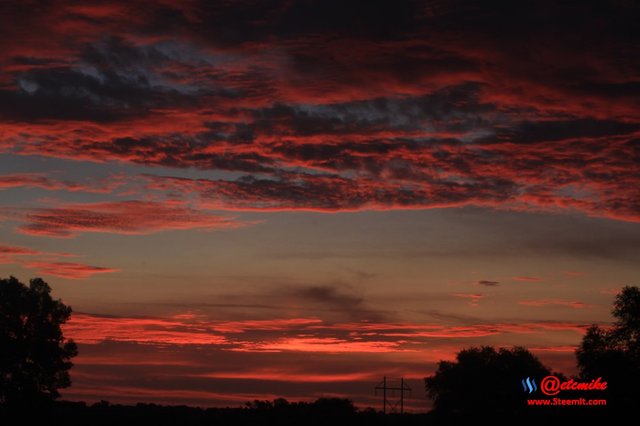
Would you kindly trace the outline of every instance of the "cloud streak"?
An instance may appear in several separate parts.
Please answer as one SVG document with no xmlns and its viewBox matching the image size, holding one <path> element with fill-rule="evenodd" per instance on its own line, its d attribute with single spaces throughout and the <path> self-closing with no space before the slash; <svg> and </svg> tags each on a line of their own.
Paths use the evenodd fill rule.
<svg viewBox="0 0 640 426">
<path fill-rule="evenodd" d="M 459 298 L 468 299 L 469 301 L 469 306 L 473 306 L 474 307 L 479 305 L 480 301 L 481 300 L 485 297 L 483 294 L 473 293 L 454 293 L 453 296 Z"/>
<path fill-rule="evenodd" d="M 572 301 L 556 299 L 543 299 L 539 300 L 530 300 L 517 302 L 521 305 L 536 307 L 555 306 L 561 306 L 570 307 L 576 309 L 580 309 L 584 308 L 588 306 L 584 302 L 576 301 Z"/>
<path fill-rule="evenodd" d="M 72 262 L 58 262 L 36 261 L 29 261 L 22 264 L 25 267 L 34 269 L 40 273 L 57 277 L 73 279 L 82 279 L 90 277 L 97 274 L 101 274 L 118 272 L 118 269 L 95 266 Z"/>
<path fill-rule="evenodd" d="M 65 332 L 79 343 L 96 344 L 107 341 L 131 342 L 156 345 L 214 345 L 231 351 L 284 352 L 292 351 L 325 353 L 360 352 L 395 352 L 412 351 L 432 339 L 469 339 L 508 334 L 533 334 L 554 331 L 572 331 L 581 333 L 588 327 L 584 324 L 565 322 L 537 322 L 478 324 L 459 326 L 449 326 L 438 324 L 367 322 L 329 323 L 317 318 L 288 318 L 264 320 L 214 321 L 191 315 L 180 315 L 169 318 L 149 317 L 127 317 L 105 316 L 77 313 L 66 326 Z"/>
<path fill-rule="evenodd" d="M 480 285 L 488 287 L 495 287 L 500 285 L 500 282 L 496 281 L 488 280 L 481 280 L 476 283 L 479 285 Z"/>
<path fill-rule="evenodd" d="M 14 246 L 0 245 L 0 263 L 7 263 L 13 260 L 16 256 L 27 256 L 41 254 L 39 251 L 23 247 Z"/>
<path fill-rule="evenodd" d="M 5 211 L 5 217 L 25 221 L 23 225 L 18 228 L 19 232 L 30 235 L 67 238 L 72 237 L 79 233 L 92 232 L 127 234 L 145 234 L 168 230 L 200 229 L 209 230 L 237 228 L 246 225 L 231 218 L 212 214 L 192 209 L 181 203 L 174 202 L 130 201 L 111 202 L 80 204 L 73 204 L 60 207 L 21 210 L 17 209 Z"/>
<path fill-rule="evenodd" d="M 513 281 L 528 282 L 540 282 L 544 281 L 543 278 L 538 277 L 526 276 L 515 276 L 511 278 Z"/>
<path fill-rule="evenodd" d="M 100 182 L 96 182 L 92 185 L 81 184 L 76 182 L 59 180 L 50 178 L 41 173 L 19 173 L 0 176 L 0 190 L 14 188 L 18 188 L 31 187 L 54 191 L 58 191 L 63 190 L 73 192 L 111 193 L 115 189 L 123 184 L 122 179 L 116 176 L 112 176 L 107 180 Z"/>
<path fill-rule="evenodd" d="M 74 262 L 63 262 L 59 260 L 74 256 L 68 253 L 44 252 L 29 248 L 17 246 L 0 245 L 0 264 L 17 264 L 23 267 L 36 270 L 39 273 L 63 278 L 76 279 L 83 279 L 98 274 L 117 272 L 118 269 L 95 266 Z"/>
</svg>

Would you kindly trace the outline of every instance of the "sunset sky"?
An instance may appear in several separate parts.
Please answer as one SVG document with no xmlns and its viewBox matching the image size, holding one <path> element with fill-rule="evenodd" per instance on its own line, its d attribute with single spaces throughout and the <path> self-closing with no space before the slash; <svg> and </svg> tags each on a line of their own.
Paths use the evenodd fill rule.
<svg viewBox="0 0 640 426">
<path fill-rule="evenodd" d="M 78 342 L 80 353 L 71 372 L 73 385 L 62 393 L 69 400 L 237 406 L 254 399 L 311 400 L 325 395 L 351 398 L 360 406 L 380 406 L 372 388 L 385 376 L 407 378 L 413 389 L 412 410 L 428 409 L 422 378 L 433 372 L 437 362 L 470 345 L 527 346 L 553 369 L 573 373 L 573 351 L 589 323 L 608 324 L 613 297 L 623 285 L 637 285 L 640 256 L 640 17 L 638 2 L 437 0 L 433 1 L 153 1 L 0 1 L 0 277 L 43 278 L 75 312 L 64 333 Z"/>
</svg>

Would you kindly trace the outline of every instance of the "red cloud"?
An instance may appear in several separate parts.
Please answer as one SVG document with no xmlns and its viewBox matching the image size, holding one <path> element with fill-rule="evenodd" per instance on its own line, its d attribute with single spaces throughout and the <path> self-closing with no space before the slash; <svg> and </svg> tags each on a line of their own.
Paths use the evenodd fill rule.
<svg viewBox="0 0 640 426">
<path fill-rule="evenodd" d="M 235 221 L 231 218 L 210 214 L 189 208 L 179 203 L 134 201 L 121 201 L 115 202 L 84 204 L 74 204 L 56 208 L 46 208 L 29 210 L 22 216 L 16 211 L 11 214 L 27 222 L 19 228 L 20 232 L 32 235 L 56 237 L 71 237 L 78 233 L 85 232 L 107 232 L 125 234 L 141 234 L 157 232 L 165 230 L 188 229 L 223 229 L 240 227 L 244 224 Z"/>
<path fill-rule="evenodd" d="M 584 308 L 587 306 L 585 303 L 577 301 L 568 301 L 556 299 L 544 299 L 540 300 L 521 301 L 517 303 L 528 306 L 539 307 L 547 306 L 551 305 L 564 306 L 570 307 L 576 309 Z"/>
<path fill-rule="evenodd" d="M 518 210 L 560 211 L 577 210 L 590 215 L 633 221 L 639 220 L 627 189 L 634 186 L 632 181 L 587 182 L 583 178 L 585 162 L 594 163 L 605 160 L 601 158 L 575 158 L 586 154 L 575 152 L 573 167 L 564 160 L 561 168 L 541 174 L 540 165 L 554 164 L 562 142 L 543 149 L 535 144 L 525 147 L 505 143 L 469 148 L 434 144 L 428 148 L 389 142 L 378 146 L 337 141 L 329 144 L 320 142 L 300 147 L 294 144 L 285 150 L 273 146 L 255 147 L 262 156 L 275 150 L 277 162 L 271 164 L 321 170 L 325 173 L 278 173 L 276 178 L 247 177 L 235 181 L 157 177 L 149 177 L 151 189 L 199 195 L 203 205 L 219 209 L 242 210 L 290 210 L 333 211 L 407 209 L 422 209 L 471 205 Z M 608 162 L 620 161 L 620 171 L 631 166 L 622 157 Z M 348 178 L 338 173 L 357 171 L 360 176 Z M 595 170 L 589 176 L 596 177 L 612 171 Z M 296 158 L 299 149 L 305 155 L 303 160 Z M 572 145 L 565 150 L 571 152 L 578 148 Z M 398 168 L 389 168 L 396 163 Z"/>
<path fill-rule="evenodd" d="M 539 282 L 543 281 L 543 279 L 539 277 L 521 276 L 515 276 L 511 278 L 511 279 L 515 281 L 532 282 Z"/>
<path fill-rule="evenodd" d="M 75 314 L 65 326 L 65 333 L 78 342 L 87 344 L 110 341 L 134 342 L 144 344 L 175 344 L 179 345 L 186 344 L 223 344 L 227 341 L 222 335 L 209 328 L 208 330 L 202 331 L 202 327 L 178 320 L 157 318 L 130 318 L 95 316 L 83 314 Z"/>
<path fill-rule="evenodd" d="M 63 181 L 52 179 L 43 174 L 37 173 L 22 173 L 20 174 L 12 174 L 0 176 L 0 190 L 9 188 L 30 187 L 34 187 L 49 190 L 58 190 L 106 193 L 112 192 L 115 188 L 121 185 L 122 181 L 121 177 L 114 176 L 103 182 L 98 182 L 94 185 L 86 185 L 68 181 Z"/>
<path fill-rule="evenodd" d="M 97 316 L 85 314 L 75 314 L 66 326 L 66 330 L 77 341 L 81 343 L 96 343 L 107 340 L 156 344 L 221 344 L 228 343 L 224 336 L 230 334 L 242 334 L 248 331 L 257 332 L 280 332 L 290 330 L 302 330 L 309 326 L 323 323 L 320 319 L 310 318 L 276 319 L 270 320 L 218 321 L 203 321 L 191 315 L 179 315 L 168 318 L 134 318 Z"/>
<path fill-rule="evenodd" d="M 376 353 L 397 352 L 407 350 L 399 348 L 403 342 L 379 341 L 352 341 L 330 337 L 294 337 L 292 338 L 283 338 L 268 342 L 247 342 L 234 349 L 238 351 L 264 351 L 269 352 L 292 351 L 305 352 L 328 353 Z"/>
<path fill-rule="evenodd" d="M 415 349 L 414 345 L 434 339 L 469 339 L 504 334 L 531 334 L 552 331 L 569 331 L 584 332 L 586 326 L 581 324 L 556 322 L 479 324 L 460 326 L 452 326 L 428 324 L 394 323 L 373 323 L 369 322 L 330 324 L 316 318 L 304 318 L 232 321 L 211 321 L 183 315 L 166 318 L 145 317 L 141 318 L 96 316 L 87 314 L 75 314 L 66 326 L 65 333 L 80 343 L 94 344 L 106 341 L 136 342 L 146 344 L 172 344 L 221 345 L 226 350 L 268 352 L 291 351 L 344 353 L 351 352 L 400 352 Z"/>
<path fill-rule="evenodd" d="M 258 211 L 285 211 L 289 210 L 331 212 L 341 211 L 438 208 L 473 204 L 489 206 L 497 206 L 507 195 L 501 182 L 486 182 L 478 184 L 451 184 L 443 182 L 429 184 L 406 181 L 382 181 L 370 178 L 351 179 L 336 175 L 323 175 L 304 173 L 282 173 L 280 179 L 263 179 L 249 178 L 233 181 L 155 177 L 148 177 L 151 181 L 148 188 L 179 192 L 186 194 L 193 192 L 200 195 L 202 205 L 208 208 L 219 209 Z"/>
<path fill-rule="evenodd" d="M 403 337 L 408 338 L 412 337 L 439 338 L 471 338 L 502 334 L 523 334 L 538 333 L 544 331 L 574 331 L 582 334 L 586 329 L 588 325 L 565 322 L 548 322 L 530 323 L 524 322 L 522 323 L 507 323 L 477 324 L 462 326 L 453 326 L 430 324 L 380 323 L 349 323 L 330 326 L 323 326 L 332 329 L 349 330 L 369 336 Z"/>
<path fill-rule="evenodd" d="M 23 247 L 11 246 L 0 245 L 0 264 L 22 263 L 24 256 L 32 256 L 42 254 L 44 254 L 39 251 Z"/>
<path fill-rule="evenodd" d="M 19 255 L 30 255 L 41 254 L 36 250 L 23 247 L 10 246 L 0 245 L 0 257 L 9 257 Z"/>
<path fill-rule="evenodd" d="M 63 278 L 78 279 L 83 279 L 98 274 L 117 272 L 117 269 L 94 266 L 79 263 L 67 262 L 28 261 L 23 263 L 23 266 L 37 270 L 41 273 Z"/>
<path fill-rule="evenodd" d="M 316 374 L 300 372 L 301 373 L 293 373 L 290 371 L 265 368 L 260 368 L 254 370 L 238 372 L 222 372 L 198 374 L 194 377 L 200 377 L 216 379 L 227 379 L 258 380 L 282 382 L 321 383 L 351 382 L 356 381 L 369 381 L 378 379 L 379 374 L 370 372 L 354 372 L 338 374 Z"/>
<path fill-rule="evenodd" d="M 213 329 L 221 333 L 242 333 L 246 331 L 253 331 L 257 330 L 262 331 L 278 331 L 296 329 L 303 329 L 307 327 L 322 324 L 322 320 L 315 318 L 293 318 L 289 319 L 252 320 L 236 321 L 224 321 L 218 322 L 212 325 Z"/>
<path fill-rule="evenodd" d="M 240 172 L 233 180 L 156 183 L 156 188 L 191 189 L 205 205 L 228 209 L 337 211 L 453 207 L 468 205 L 517 210 L 578 211 L 588 215 L 639 222 L 636 142 L 640 128 L 635 64 L 619 64 L 628 43 L 609 22 L 623 23 L 631 14 L 621 3 L 606 9 L 611 18 L 601 21 L 577 4 L 559 6 L 562 16 L 590 16 L 583 21 L 553 20 L 554 39 L 533 70 L 528 59 L 513 52 L 534 51 L 549 35 L 540 28 L 519 28 L 507 23 L 510 37 L 499 36 L 492 30 L 507 21 L 497 9 L 476 15 L 477 25 L 465 25 L 469 10 L 439 11 L 412 6 L 400 16 L 394 8 L 379 10 L 386 23 L 359 16 L 365 32 L 355 34 L 351 26 L 319 28 L 314 15 L 327 13 L 310 3 L 310 14 L 288 7 L 268 11 L 280 25 L 260 19 L 246 1 L 215 12 L 198 3 L 162 5 L 172 13 L 155 13 L 157 8 L 116 2 L 105 6 L 59 5 L 45 8 L 36 16 L 20 6 L 6 11 L 9 23 L 2 30 L 11 42 L 1 54 L 4 63 L 0 107 L 0 150 L 14 155 L 37 155 L 91 162 L 117 161 L 144 165 Z M 9 176 L 0 185 L 76 190 L 82 187 L 35 175 Z M 549 8 L 533 5 L 514 12 L 543 19 Z M 575 42 L 574 33 L 593 48 L 586 54 Z M 165 32 L 164 16 L 174 16 L 171 35 Z M 240 18 L 242 31 L 227 27 Z M 25 36 L 21 28 L 41 28 Z M 473 49 L 463 41 L 474 39 Z"/>
<path fill-rule="evenodd" d="M 18 264 L 23 267 L 37 270 L 39 273 L 46 274 L 63 278 L 80 279 L 87 278 L 95 274 L 116 272 L 117 269 L 94 266 L 79 263 L 69 262 L 60 262 L 55 259 L 73 256 L 67 253 L 43 252 L 29 248 L 21 247 L 0 245 L 0 263 Z"/>
</svg>

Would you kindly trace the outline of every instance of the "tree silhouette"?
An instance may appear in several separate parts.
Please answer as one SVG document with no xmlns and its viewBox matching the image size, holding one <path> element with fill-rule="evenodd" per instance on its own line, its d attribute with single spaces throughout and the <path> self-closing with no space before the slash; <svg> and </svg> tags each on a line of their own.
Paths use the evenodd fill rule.
<svg viewBox="0 0 640 426">
<path fill-rule="evenodd" d="M 576 353 L 580 375 L 583 380 L 591 380 L 599 377 L 608 382 L 607 397 L 609 406 L 614 409 L 631 408 L 640 397 L 640 343 L 640 288 L 627 286 L 616 296 L 612 313 L 616 320 L 611 328 L 605 329 L 594 325 L 588 329 Z"/>
<path fill-rule="evenodd" d="M 0 404 L 13 408 L 30 408 L 41 405 L 59 397 L 58 389 L 68 387 L 71 383 L 68 371 L 72 365 L 70 359 L 78 353 L 75 342 L 64 338 L 61 327 L 70 317 L 71 309 L 60 301 L 51 298 L 49 285 L 40 278 L 32 279 L 28 287 L 13 277 L 0 280 Z"/>
<path fill-rule="evenodd" d="M 425 379 L 427 393 L 434 402 L 434 412 L 441 415 L 452 416 L 463 416 L 493 415 L 512 416 L 522 413 L 526 407 L 521 381 L 525 377 L 540 378 L 550 374 L 550 370 L 546 367 L 531 353 L 523 347 L 516 347 L 509 349 L 502 348 L 498 350 L 485 346 L 465 349 L 458 353 L 455 361 L 440 361 L 435 374 Z"/>
</svg>

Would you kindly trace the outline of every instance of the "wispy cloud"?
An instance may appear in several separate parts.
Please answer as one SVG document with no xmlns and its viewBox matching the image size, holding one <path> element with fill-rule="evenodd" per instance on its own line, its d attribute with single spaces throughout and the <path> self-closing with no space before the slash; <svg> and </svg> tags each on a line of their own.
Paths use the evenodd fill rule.
<svg viewBox="0 0 640 426">
<path fill-rule="evenodd" d="M 77 262 L 59 261 L 74 256 L 68 253 L 50 252 L 43 252 L 38 250 L 17 246 L 0 245 L 0 263 L 9 264 L 16 264 L 29 269 L 34 269 L 39 273 L 63 278 L 78 279 L 82 279 L 90 277 L 97 274 L 117 272 L 117 269 L 89 265 Z"/>
<path fill-rule="evenodd" d="M 38 236 L 70 238 L 79 233 L 92 232 L 127 234 L 145 234 L 168 230 L 200 229 L 209 230 L 237 228 L 247 225 L 230 217 L 217 215 L 193 209 L 179 202 L 127 201 L 80 204 L 71 204 L 58 207 L 33 209 L 5 209 L 4 217 L 25 222 L 18 228 L 21 233 Z"/>
<path fill-rule="evenodd" d="M 476 282 L 478 283 L 476 284 L 488 287 L 495 287 L 500 285 L 501 284 L 497 281 L 487 280 L 481 280 Z"/>
<path fill-rule="evenodd" d="M 125 183 L 122 176 L 112 176 L 107 179 L 86 183 L 80 183 L 67 180 L 54 179 L 42 173 L 19 173 L 15 174 L 0 175 L 0 190 L 14 188 L 32 187 L 54 191 L 86 192 L 99 193 L 110 193 Z"/>
<path fill-rule="evenodd" d="M 585 324 L 565 322 L 537 322 L 479 324 L 459 326 L 449 326 L 437 324 L 365 322 L 328 323 L 318 318 L 288 318 L 264 320 L 214 321 L 188 315 L 174 316 L 170 318 L 100 316 L 80 313 L 74 315 L 64 331 L 79 343 L 94 344 L 106 341 L 136 342 L 142 344 L 167 345 L 218 345 L 227 350 L 247 351 L 368 352 L 386 352 L 414 350 L 417 344 L 424 343 L 432 339 L 466 339 L 505 334 L 532 334 L 553 331 L 574 331 L 580 333 L 586 328 Z"/>
<path fill-rule="evenodd" d="M 576 309 L 580 309 L 584 308 L 588 306 L 584 302 L 576 301 L 572 301 L 556 299 L 542 299 L 540 300 L 533 300 L 519 301 L 518 303 L 521 305 L 536 307 L 553 306 L 563 306 L 570 307 Z"/>
<path fill-rule="evenodd" d="M 34 269 L 40 273 L 63 278 L 78 279 L 82 279 L 90 277 L 97 274 L 111 273 L 119 271 L 118 269 L 95 266 L 72 262 L 58 262 L 36 261 L 28 261 L 21 264 L 25 267 Z"/>
<path fill-rule="evenodd" d="M 452 295 L 459 298 L 468 299 L 469 301 L 469 306 L 478 306 L 480 301 L 481 300 L 485 297 L 483 294 L 473 293 L 455 293 Z"/>
<path fill-rule="evenodd" d="M 400 348 L 403 342 L 381 341 L 359 341 L 340 339 L 333 337 L 295 337 L 291 338 L 283 338 L 268 342 L 245 343 L 233 349 L 243 351 L 273 351 L 277 352 L 284 351 L 308 352 L 321 353 L 376 353 L 399 352 L 408 350 Z"/>
<path fill-rule="evenodd" d="M 14 246 L 0 245 L 0 263 L 12 263 L 14 259 L 18 256 L 28 256 L 42 254 L 39 251 L 32 249 L 24 247 Z"/>
<path fill-rule="evenodd" d="M 543 278 L 532 276 L 515 276 L 510 279 L 514 281 L 529 282 L 540 282 L 544 281 Z"/>
</svg>

